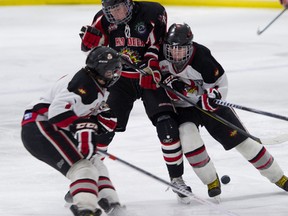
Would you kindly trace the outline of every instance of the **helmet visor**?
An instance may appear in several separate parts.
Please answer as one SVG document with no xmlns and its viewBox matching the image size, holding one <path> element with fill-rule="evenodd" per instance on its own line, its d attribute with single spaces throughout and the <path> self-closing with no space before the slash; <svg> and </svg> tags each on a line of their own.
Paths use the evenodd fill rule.
<svg viewBox="0 0 288 216">
<path fill-rule="evenodd" d="M 132 5 L 129 0 L 113 5 L 107 6 L 106 7 L 104 3 L 102 6 L 102 9 L 107 20 L 111 23 L 119 24 L 124 23 L 126 23 L 131 19 L 132 15 Z"/>
<path fill-rule="evenodd" d="M 110 87 L 111 86 L 117 82 L 121 75 L 122 70 L 122 66 L 120 62 L 116 67 L 113 67 L 113 69 L 109 69 L 107 70 L 103 73 L 101 78 L 106 82 L 106 87 Z"/>
<path fill-rule="evenodd" d="M 190 58 L 192 56 L 193 50 L 193 44 L 181 46 L 176 45 L 164 44 L 164 47 L 163 45 L 165 60 L 166 58 L 169 62 L 178 64 L 179 63 L 183 64 L 187 62 Z"/>
</svg>

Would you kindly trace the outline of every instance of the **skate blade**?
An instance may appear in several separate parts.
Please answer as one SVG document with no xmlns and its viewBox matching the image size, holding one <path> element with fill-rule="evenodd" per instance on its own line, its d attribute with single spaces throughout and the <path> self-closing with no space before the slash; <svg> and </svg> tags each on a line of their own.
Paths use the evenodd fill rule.
<svg viewBox="0 0 288 216">
<path fill-rule="evenodd" d="M 105 213 L 109 216 L 130 216 L 129 212 L 126 210 L 126 206 L 125 208 L 121 207 L 120 208 L 112 210 L 111 212 Z"/>
<path fill-rule="evenodd" d="M 221 197 L 222 196 L 218 195 L 214 197 L 212 197 L 213 203 L 220 204 L 222 202 Z"/>
<path fill-rule="evenodd" d="M 192 203 L 192 198 L 188 197 L 181 197 L 177 196 L 178 203 L 188 205 Z"/>
<path fill-rule="evenodd" d="M 64 205 L 65 208 L 69 208 L 74 204 L 72 203 L 67 203 L 67 201 Z"/>
</svg>

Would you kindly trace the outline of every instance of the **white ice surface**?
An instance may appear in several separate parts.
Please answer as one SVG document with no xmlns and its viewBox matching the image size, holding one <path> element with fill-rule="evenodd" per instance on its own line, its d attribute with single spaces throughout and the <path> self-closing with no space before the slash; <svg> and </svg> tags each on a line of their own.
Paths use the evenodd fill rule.
<svg viewBox="0 0 288 216">
<path fill-rule="evenodd" d="M 69 182 L 56 171 L 31 156 L 24 148 L 20 139 L 20 122 L 25 106 L 38 96 L 56 80 L 66 73 L 75 73 L 84 65 L 85 56 L 80 50 L 80 39 L 78 35 L 81 26 L 90 23 L 99 6 L 84 6 L 0 7 L 0 150 L 0 215 L 19 216 L 57 216 L 71 215 L 70 211 L 64 207 L 63 197 L 68 188 Z M 260 36 L 256 35 L 257 27 L 263 29 L 281 10 L 265 9 L 199 8 L 167 7 L 169 24 L 185 22 L 191 25 L 196 41 L 209 47 L 216 58 L 226 70 L 230 84 L 228 100 L 234 103 L 275 113 L 281 115 L 288 116 L 288 97 L 287 88 L 288 66 L 288 13 L 284 14 Z M 171 189 L 166 191 L 167 187 L 159 182 L 115 161 L 105 159 L 122 202 L 136 216 L 188 216 L 227 215 L 229 211 L 237 215 L 250 216 L 288 216 L 288 194 L 269 182 L 234 150 L 227 152 L 202 129 L 201 130 L 207 148 L 220 176 L 227 174 L 231 176 L 231 183 L 222 187 L 222 203 L 216 206 L 223 212 L 216 211 L 215 207 L 194 202 L 188 206 L 179 205 Z M 111 153 L 168 181 L 168 176 L 155 130 L 145 115 L 141 101 L 136 101 L 126 132 L 117 134 L 109 149 Z M 236 110 L 242 121 L 253 135 L 262 138 L 270 138 L 288 132 L 288 122 L 248 112 Z M 202 185 L 185 160 L 185 173 L 184 178 L 196 195 L 209 203 L 206 186 Z M 269 145 L 267 148 L 287 174 L 288 142 L 278 145 Z"/>
</svg>

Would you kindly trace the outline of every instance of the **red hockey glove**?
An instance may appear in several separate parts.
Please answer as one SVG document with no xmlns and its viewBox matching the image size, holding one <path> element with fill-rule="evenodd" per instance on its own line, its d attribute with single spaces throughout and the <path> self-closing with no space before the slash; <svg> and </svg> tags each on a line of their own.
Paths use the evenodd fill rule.
<svg viewBox="0 0 288 216">
<path fill-rule="evenodd" d="M 222 97 L 220 93 L 217 89 L 218 88 L 210 88 L 206 90 L 205 90 L 204 94 L 200 97 L 200 99 L 197 104 L 203 109 L 207 111 L 213 112 L 218 109 L 218 105 L 214 102 L 214 99 L 221 99 L 221 97 Z"/>
<path fill-rule="evenodd" d="M 82 119 L 80 118 L 73 123 L 70 128 L 71 132 L 73 132 L 76 140 L 78 141 L 78 145 L 77 147 L 79 151 L 86 159 L 90 159 L 95 153 L 96 147 L 96 134 L 98 130 L 98 126 L 96 122 L 94 120 L 90 119 Z"/>
<path fill-rule="evenodd" d="M 169 75 L 162 83 L 169 87 L 173 89 L 178 92 L 183 93 L 185 87 L 185 83 L 184 83 L 178 79 L 178 78 L 173 75 Z M 165 89 L 166 92 L 168 96 L 171 100 L 176 101 L 180 100 L 180 98 L 175 94 L 171 91 Z"/>
<path fill-rule="evenodd" d="M 150 75 L 142 75 L 141 73 L 140 78 L 140 86 L 145 89 L 150 89 L 154 90 L 158 88 L 159 87 L 158 84 L 159 83 L 161 79 L 161 75 L 159 71 L 152 71 L 152 74 Z"/>
<path fill-rule="evenodd" d="M 147 63 L 140 65 L 139 68 L 143 70 L 146 74 L 146 75 L 141 74 L 140 77 L 139 83 L 142 88 L 146 89 L 150 89 L 154 90 L 158 88 L 159 86 L 158 84 L 161 80 L 161 74 L 159 71 L 159 62 L 156 60 L 151 59 L 147 61 Z"/>
<path fill-rule="evenodd" d="M 82 40 L 82 50 L 85 51 L 86 51 L 98 46 L 100 41 L 102 37 L 102 33 L 97 29 L 93 27 L 89 26 L 83 26 L 81 29 L 81 33 L 79 34 Z"/>
</svg>

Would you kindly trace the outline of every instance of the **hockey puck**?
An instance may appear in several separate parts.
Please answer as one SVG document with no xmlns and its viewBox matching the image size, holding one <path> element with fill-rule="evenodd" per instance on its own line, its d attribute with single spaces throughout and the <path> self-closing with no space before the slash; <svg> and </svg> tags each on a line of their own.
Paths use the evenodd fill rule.
<svg viewBox="0 0 288 216">
<path fill-rule="evenodd" d="M 227 175 L 223 175 L 221 178 L 221 182 L 224 184 L 228 184 L 230 181 L 231 180 L 229 176 Z"/>
</svg>

